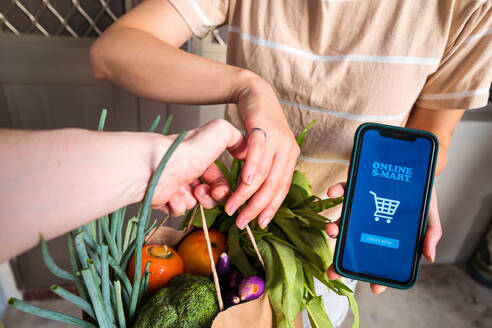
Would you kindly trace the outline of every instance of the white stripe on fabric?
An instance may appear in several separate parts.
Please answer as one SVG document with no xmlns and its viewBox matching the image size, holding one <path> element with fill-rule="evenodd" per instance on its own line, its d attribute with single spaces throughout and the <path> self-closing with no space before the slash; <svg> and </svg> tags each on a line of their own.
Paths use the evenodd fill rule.
<svg viewBox="0 0 492 328">
<path fill-rule="evenodd" d="M 473 42 L 480 38 L 484 37 L 484 36 L 492 34 L 492 27 L 488 28 L 487 28 L 480 32 L 476 34 L 470 36 L 466 42 L 469 43 Z"/>
<path fill-rule="evenodd" d="M 312 163 L 321 164 L 338 164 L 342 165 L 349 166 L 349 162 L 348 160 L 338 159 L 322 159 L 310 157 L 300 154 L 298 158 L 303 161 Z"/>
<path fill-rule="evenodd" d="M 427 94 L 423 94 L 418 98 L 423 99 L 431 100 L 436 99 L 442 100 L 440 99 L 455 99 L 468 97 L 481 95 L 488 94 L 489 90 L 489 88 L 482 88 L 484 89 L 479 89 L 467 91 L 458 92 L 450 93 L 443 93 Z"/>
<path fill-rule="evenodd" d="M 345 112 L 339 112 L 327 109 L 322 108 L 318 108 L 293 102 L 283 99 L 279 98 L 279 103 L 309 111 L 322 114 L 340 118 L 348 119 L 358 121 L 390 121 L 404 118 L 408 113 L 408 111 L 393 115 L 369 115 L 357 114 Z"/>
<path fill-rule="evenodd" d="M 229 32 L 239 34 L 242 39 L 262 46 L 296 55 L 316 61 L 327 62 L 342 61 L 365 62 L 392 63 L 401 64 L 433 65 L 438 65 L 441 58 L 412 57 L 400 56 L 372 55 L 348 54 L 344 55 L 322 55 L 316 54 L 302 50 L 283 44 L 255 37 L 251 35 L 241 32 L 239 27 L 233 26 L 229 26 Z"/>
<path fill-rule="evenodd" d="M 213 26 L 210 20 L 208 19 L 199 6 L 196 2 L 195 0 L 187 0 L 188 2 L 192 7 L 195 11 L 196 13 L 207 27 L 209 27 Z"/>
<path fill-rule="evenodd" d="M 492 28 L 487 28 L 482 31 L 482 32 L 472 35 L 465 40 L 464 43 L 464 44 L 468 44 L 474 42 L 479 39 L 487 35 L 488 35 L 492 34 Z M 450 50 L 450 55 L 454 54 L 460 47 L 460 45 L 456 45 L 458 46 L 453 47 L 451 51 Z"/>
</svg>

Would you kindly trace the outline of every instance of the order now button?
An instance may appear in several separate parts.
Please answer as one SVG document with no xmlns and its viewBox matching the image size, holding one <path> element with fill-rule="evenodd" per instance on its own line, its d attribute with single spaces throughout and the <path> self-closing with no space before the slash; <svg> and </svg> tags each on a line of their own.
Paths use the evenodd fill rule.
<svg viewBox="0 0 492 328">
<path fill-rule="evenodd" d="M 363 233 L 361 235 L 361 242 L 391 248 L 398 249 L 399 244 L 399 240 L 394 239 L 375 235 Z"/>
</svg>

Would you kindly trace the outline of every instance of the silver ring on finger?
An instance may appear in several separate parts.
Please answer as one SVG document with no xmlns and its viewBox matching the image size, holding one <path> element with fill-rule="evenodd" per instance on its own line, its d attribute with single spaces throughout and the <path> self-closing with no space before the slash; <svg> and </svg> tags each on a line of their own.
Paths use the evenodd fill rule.
<svg viewBox="0 0 492 328">
<path fill-rule="evenodd" d="M 248 136 L 249 137 L 253 132 L 258 131 L 262 133 L 264 136 L 266 140 L 267 136 L 266 132 L 262 129 L 258 127 L 254 127 L 256 128 L 253 128 L 249 131 Z"/>
</svg>

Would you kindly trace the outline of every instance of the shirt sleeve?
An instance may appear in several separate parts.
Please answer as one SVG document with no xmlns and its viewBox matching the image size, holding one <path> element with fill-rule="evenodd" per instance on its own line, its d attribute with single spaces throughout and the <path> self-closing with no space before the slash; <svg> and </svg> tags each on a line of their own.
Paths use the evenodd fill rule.
<svg viewBox="0 0 492 328">
<path fill-rule="evenodd" d="M 417 102 L 418 107 L 433 109 L 469 109 L 482 107 L 487 104 L 492 78 L 492 1 L 476 1 L 476 7 L 469 11 L 468 15 L 463 11 L 458 17 L 467 17 L 459 22 L 455 21 L 451 30 L 454 37 L 448 44 L 438 68 L 433 74 L 429 76 Z"/>
<path fill-rule="evenodd" d="M 188 25 L 195 36 L 202 38 L 206 36 L 209 32 L 226 23 L 228 18 L 229 0 L 169 0 Z"/>
</svg>

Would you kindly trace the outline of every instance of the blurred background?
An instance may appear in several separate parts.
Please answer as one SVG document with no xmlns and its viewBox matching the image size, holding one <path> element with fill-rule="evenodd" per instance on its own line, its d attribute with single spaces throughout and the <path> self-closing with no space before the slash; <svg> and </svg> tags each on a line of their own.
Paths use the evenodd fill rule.
<svg viewBox="0 0 492 328">
<path fill-rule="evenodd" d="M 224 106 L 194 106 L 159 103 L 135 97 L 113 85 L 94 79 L 90 72 L 88 52 L 93 41 L 120 16 L 137 4 L 135 0 L 0 0 L 0 128 L 45 129 L 72 127 L 95 129 L 101 108 L 108 108 L 107 130 L 146 130 L 158 114 L 164 117 L 173 114 L 172 132 L 195 127 L 223 114 Z M 481 273 L 472 271 L 482 282 L 491 284 L 490 245 L 486 244 L 485 235 L 490 227 L 492 215 L 492 147 L 492 101 L 488 107 L 467 112 L 458 126 L 450 149 L 447 169 L 436 180 L 441 217 L 444 234 L 438 248 L 436 265 L 428 266 L 425 262 L 419 283 L 410 291 L 388 291 L 382 296 L 371 295 L 367 286 L 359 284 L 358 296 L 362 327 L 411 327 L 429 325 L 436 327 L 489 327 L 492 320 L 492 294 L 490 290 L 471 279 L 466 267 L 481 244 L 482 259 L 489 258 Z M 5 308 L 5 300 L 12 296 L 41 303 L 45 306 L 68 312 L 76 310 L 60 301 L 54 300 L 48 289 L 52 283 L 64 284 L 49 273 L 42 262 L 39 249 L 35 248 L 5 263 L 0 264 L 0 317 L 6 327 L 52 327 L 59 326 Z M 211 59 L 226 62 L 227 32 L 222 29 L 212 33 L 202 40 L 191 39 L 182 48 L 188 51 Z M 63 267 L 70 267 L 64 237 L 50 241 L 49 246 L 56 261 Z"/>
</svg>

